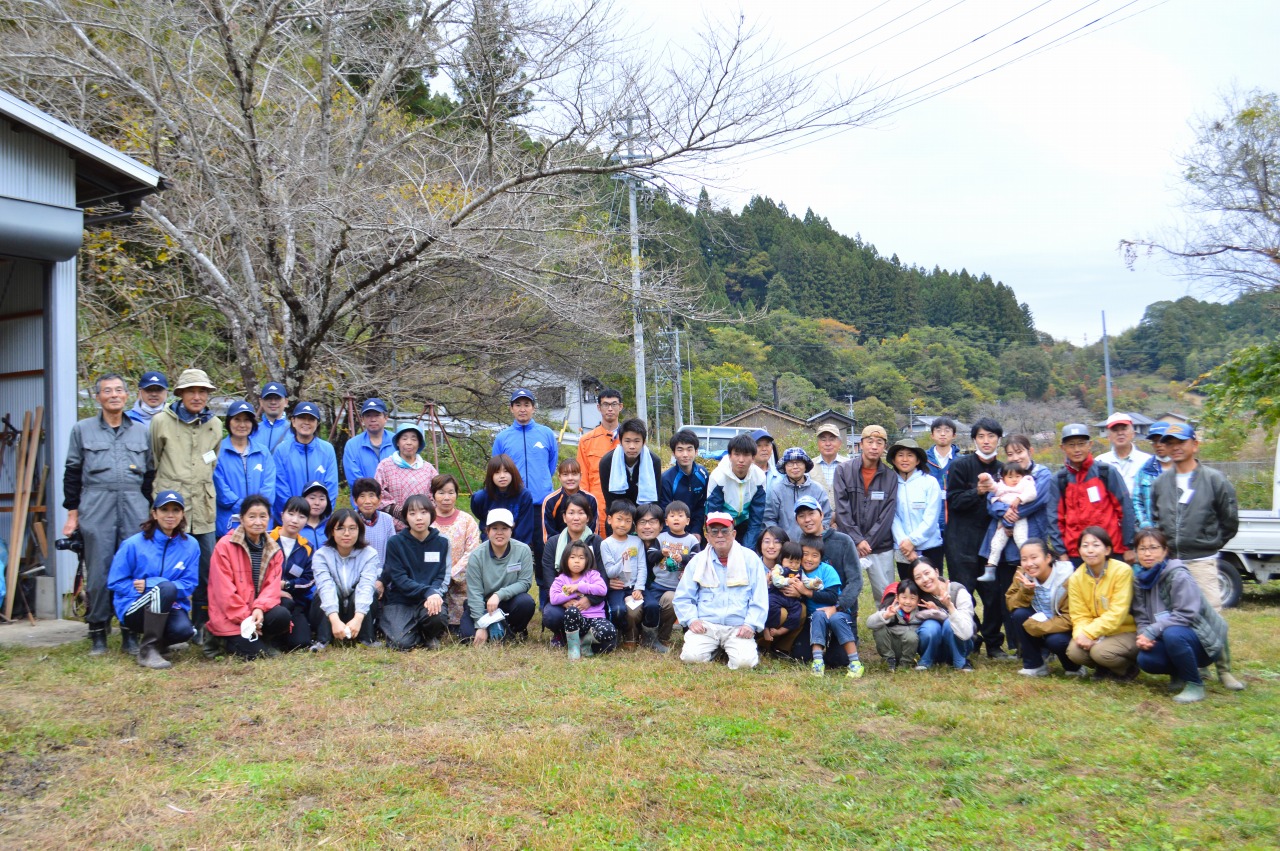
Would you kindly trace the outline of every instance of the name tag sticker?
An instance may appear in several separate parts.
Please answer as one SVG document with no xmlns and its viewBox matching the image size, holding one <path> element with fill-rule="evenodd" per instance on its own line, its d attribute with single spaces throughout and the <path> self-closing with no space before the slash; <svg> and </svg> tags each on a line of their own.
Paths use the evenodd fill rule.
<svg viewBox="0 0 1280 851">
<path fill-rule="evenodd" d="M 920 511 L 924 510 L 927 504 L 923 502 L 916 502 L 912 504 L 913 510 Z"/>
<path fill-rule="evenodd" d="M 512 573 L 520 571 L 520 564 L 516 563 L 506 568 L 506 573 Z"/>
<path fill-rule="evenodd" d="M 289 575 L 296 578 L 301 576 L 303 572 L 302 568 L 297 565 L 293 565 L 289 571 Z"/>
<path fill-rule="evenodd" d="M 869 498 L 873 501 L 885 501 L 885 492 L 881 491 L 873 491 L 869 493 Z"/>
<path fill-rule="evenodd" d="M 207 451 L 202 457 L 204 463 L 209 464 L 213 464 L 216 459 L 216 453 L 213 451 Z"/>
<path fill-rule="evenodd" d="M 1090 486 L 1087 490 L 1087 497 L 1091 503 L 1096 503 L 1101 501 L 1101 496 L 1099 488 L 1096 486 Z"/>
<path fill-rule="evenodd" d="M 1182 495 L 1178 502 L 1184 505 L 1189 503 L 1194 494 L 1195 490 L 1190 488 L 1182 491 Z"/>
<path fill-rule="evenodd" d="M 440 563 L 440 554 L 437 552 L 426 552 L 424 555 L 424 563 Z"/>
</svg>

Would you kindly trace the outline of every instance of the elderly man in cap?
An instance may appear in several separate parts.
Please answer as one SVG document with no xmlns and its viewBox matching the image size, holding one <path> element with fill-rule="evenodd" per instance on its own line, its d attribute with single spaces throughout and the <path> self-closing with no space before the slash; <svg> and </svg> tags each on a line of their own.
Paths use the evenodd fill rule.
<svg viewBox="0 0 1280 851">
<path fill-rule="evenodd" d="M 816 435 L 819 452 L 819 457 L 815 459 L 811 476 L 825 491 L 829 504 L 834 508 L 828 520 L 831 526 L 835 527 L 834 507 L 835 501 L 834 488 L 835 474 L 841 464 L 848 460 L 848 456 L 839 453 L 843 442 L 841 431 L 838 426 L 832 423 L 824 423 L 817 428 Z"/>
<path fill-rule="evenodd" d="M 776 465 L 778 457 L 774 438 L 765 428 L 757 428 L 751 434 L 751 438 L 756 444 L 757 449 L 754 459 L 754 465 L 764 472 L 766 493 L 778 479 L 783 477 Z"/>
<path fill-rule="evenodd" d="M 1121 412 L 1115 412 L 1106 421 L 1107 436 L 1111 444 L 1111 450 L 1097 457 L 1096 461 L 1106 463 L 1117 470 L 1124 480 L 1128 492 L 1132 495 L 1134 490 L 1138 473 L 1152 456 L 1134 447 L 1135 433 L 1131 416 Z"/>
<path fill-rule="evenodd" d="M 261 388 L 259 404 L 262 414 L 258 429 L 253 438 L 265 447 L 268 453 L 274 453 L 280 444 L 291 438 L 291 423 L 286 415 L 287 403 L 287 393 L 283 384 L 276 382 L 269 382 Z"/>
<path fill-rule="evenodd" d="M 157 490 L 175 490 L 184 496 L 189 533 L 200 546 L 200 574 L 192 605 L 193 620 L 199 627 L 207 620 L 207 584 L 210 558 L 215 544 L 216 506 L 214 475 L 224 425 L 208 406 L 210 393 L 215 389 L 205 372 L 199 369 L 188 369 L 182 372 L 174 389 L 178 399 L 154 417 L 150 426 L 151 451 L 155 461 Z"/>
<path fill-rule="evenodd" d="M 292 439 L 281 443 L 273 454 L 277 478 L 273 513 L 278 520 L 282 515 L 285 504 L 290 497 L 301 496 L 310 483 L 319 481 L 325 486 L 331 508 L 337 504 L 338 490 L 338 464 L 335 450 L 329 442 L 318 436 L 320 413 L 318 405 L 308 401 L 300 401 L 294 407 L 291 419 Z"/>
<path fill-rule="evenodd" d="M 462 640 L 471 639 L 474 646 L 481 646 L 490 638 L 497 640 L 508 635 L 525 636 L 535 608 L 533 599 L 528 592 L 533 582 L 533 557 L 529 546 L 512 538 L 515 519 L 509 509 L 497 508 L 489 511 L 485 519 L 487 541 L 469 554 L 466 571 L 467 604 L 463 611 L 458 635 Z"/>
<path fill-rule="evenodd" d="M 123 377 L 106 373 L 94 383 L 94 396 L 101 409 L 99 414 L 76 423 L 71 432 L 63 481 L 64 507 L 69 512 L 62 533 L 65 538 L 79 532 L 82 538 L 88 610 L 86 615 L 92 655 L 101 655 L 107 652 L 107 635 L 112 615 L 112 597 L 107 588 L 108 573 L 113 556 L 123 541 L 135 534 L 148 516 L 149 500 L 155 471 L 147 427 L 124 415 L 128 396 Z M 136 649 L 136 641 L 127 634 L 124 650 Z"/>
<path fill-rule="evenodd" d="M 380 398 L 368 398 L 360 407 L 360 417 L 364 430 L 361 434 L 348 440 L 344 447 L 342 465 L 348 488 L 359 478 L 374 478 L 379 462 L 396 453 L 396 447 L 385 431 L 388 419 L 387 405 Z"/>
<path fill-rule="evenodd" d="M 687 565 L 675 592 L 673 603 L 676 616 L 685 631 L 681 658 L 683 662 L 709 663 L 719 649 L 726 651 L 729 669 L 754 668 L 759 660 L 755 636 L 765 628 L 768 603 L 765 568 L 759 556 L 736 541 L 733 518 L 727 512 L 713 512 L 707 515 L 705 531 L 709 546 L 694 556 Z"/>
<path fill-rule="evenodd" d="M 162 410 L 167 399 L 169 384 L 167 379 L 162 372 L 146 372 L 139 381 L 139 393 L 134 405 L 125 413 L 129 418 L 145 426 L 149 426 L 151 419 Z"/>
<path fill-rule="evenodd" d="M 1152 486 L 1150 507 L 1152 523 L 1166 535 L 1171 556 L 1181 560 L 1191 574 L 1205 599 L 1217 612 L 1221 611 L 1222 601 L 1217 569 L 1217 553 L 1239 530 L 1239 511 L 1234 485 L 1219 471 L 1201 464 L 1197 458 L 1200 444 L 1194 429 L 1190 424 L 1171 424 L 1165 431 L 1160 445 L 1171 458 L 1173 469 L 1162 474 Z M 1244 689 L 1244 685 L 1231 674 L 1229 655 L 1224 655 L 1217 665 L 1220 680 L 1225 687 L 1234 690 Z"/>
<path fill-rule="evenodd" d="M 1133 504 L 1123 478 L 1115 468 L 1091 457 L 1092 437 L 1085 424 L 1071 423 L 1062 429 L 1062 447 L 1066 463 L 1052 478 L 1053 490 L 1048 503 L 1048 517 L 1050 544 L 1055 554 L 1064 554 L 1080 565 L 1079 540 L 1084 530 L 1091 525 L 1105 529 L 1112 541 L 1116 558 L 1124 558 L 1135 531 Z"/>
<path fill-rule="evenodd" d="M 898 478 L 894 470 L 884 462 L 888 446 L 887 431 L 880 425 L 868 425 L 862 431 L 860 453 L 841 466 L 837 473 L 835 486 L 837 527 L 854 540 L 861 563 L 865 566 L 874 601 L 878 605 L 888 584 L 894 580 L 894 542 L 892 526 L 896 509 Z"/>
</svg>

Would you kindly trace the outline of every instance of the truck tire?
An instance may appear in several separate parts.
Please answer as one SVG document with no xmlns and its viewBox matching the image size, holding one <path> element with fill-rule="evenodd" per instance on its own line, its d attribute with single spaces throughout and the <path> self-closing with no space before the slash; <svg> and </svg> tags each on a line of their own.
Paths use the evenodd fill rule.
<svg viewBox="0 0 1280 851">
<path fill-rule="evenodd" d="M 1223 608 L 1233 608 L 1238 606 L 1241 599 L 1243 587 L 1242 579 L 1236 565 L 1228 558 L 1218 557 L 1217 566 L 1221 598 Z"/>
</svg>

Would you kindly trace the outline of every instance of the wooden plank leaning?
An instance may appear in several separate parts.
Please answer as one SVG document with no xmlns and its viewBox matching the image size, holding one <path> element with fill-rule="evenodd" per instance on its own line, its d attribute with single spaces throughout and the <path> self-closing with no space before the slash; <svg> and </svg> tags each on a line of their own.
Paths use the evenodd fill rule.
<svg viewBox="0 0 1280 851">
<path fill-rule="evenodd" d="M 19 563 L 25 544 L 26 527 L 31 500 L 31 490 L 36 464 L 36 458 L 40 443 L 40 431 L 43 425 L 44 406 L 38 406 L 35 411 L 34 420 L 30 411 L 24 415 L 23 428 L 18 454 L 18 467 L 15 473 L 14 506 L 9 545 L 10 555 L 6 578 L 7 582 L 3 616 L 6 621 L 12 620 L 12 610 L 16 592 Z"/>
</svg>

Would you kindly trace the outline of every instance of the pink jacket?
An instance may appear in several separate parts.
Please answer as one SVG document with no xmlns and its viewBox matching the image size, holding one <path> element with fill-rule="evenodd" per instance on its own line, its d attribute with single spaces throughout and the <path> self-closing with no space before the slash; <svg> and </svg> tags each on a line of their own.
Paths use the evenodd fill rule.
<svg viewBox="0 0 1280 851">
<path fill-rule="evenodd" d="M 275 539 L 265 535 L 259 584 L 256 588 L 253 583 L 251 561 L 243 529 L 239 526 L 217 542 L 212 553 L 208 581 L 208 631 L 218 637 L 240 635 L 240 625 L 256 608 L 266 612 L 280 604 L 283 552 Z"/>
<path fill-rule="evenodd" d="M 552 605 L 562 606 L 585 595 L 604 597 L 608 591 L 606 582 L 596 569 L 587 570 L 576 582 L 568 574 L 561 573 L 556 576 L 550 589 L 550 601 Z M 605 618 L 605 608 L 604 601 L 602 601 L 583 610 L 583 618 Z M 565 595 L 561 589 L 567 584 L 577 584 L 578 592 L 572 595 Z"/>
<path fill-rule="evenodd" d="M 1000 477 L 995 479 L 994 488 L 989 497 L 991 501 L 1007 502 L 1007 497 L 1014 496 L 1019 497 L 1021 505 L 1026 505 L 1035 500 L 1037 493 L 1034 477 L 1030 475 L 1024 475 L 1016 487 L 1007 486 Z"/>
</svg>

